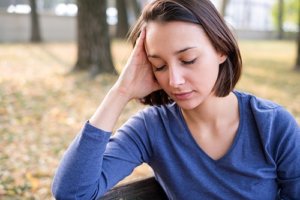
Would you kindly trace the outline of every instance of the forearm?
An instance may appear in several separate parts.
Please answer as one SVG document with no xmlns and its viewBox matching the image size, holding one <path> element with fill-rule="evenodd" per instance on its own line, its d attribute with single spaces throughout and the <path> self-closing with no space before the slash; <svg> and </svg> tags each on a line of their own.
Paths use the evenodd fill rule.
<svg viewBox="0 0 300 200">
<path fill-rule="evenodd" d="M 106 188 L 105 180 L 102 176 L 102 172 L 103 154 L 105 152 L 106 146 L 110 137 L 111 133 L 102 131 L 95 128 L 88 124 L 86 124 L 83 129 L 81 133 L 77 135 L 75 139 L 69 147 L 62 159 L 58 169 L 55 175 L 52 188 L 52 192 L 56 199 L 93 199 L 92 196 L 96 194 L 103 193 Z M 78 198 L 79 195 L 83 198 Z"/>
<path fill-rule="evenodd" d="M 119 88 L 115 87 L 113 87 L 108 93 L 89 121 L 91 125 L 92 125 L 102 130 L 111 132 L 113 129 L 122 111 L 126 105 L 130 100 L 131 99 L 124 94 Z"/>
<path fill-rule="evenodd" d="M 148 59 L 144 48 L 145 32 L 146 31 L 142 30 L 141 34 L 129 59 L 116 83 L 106 96 L 97 110 L 90 120 L 91 124 L 96 127 L 106 131 L 112 131 L 117 120 L 122 111 L 128 102 L 132 99 L 137 99 L 142 98 L 146 96 L 156 90 L 160 89 L 160 87 L 156 80 L 152 71 L 152 66 Z"/>
</svg>

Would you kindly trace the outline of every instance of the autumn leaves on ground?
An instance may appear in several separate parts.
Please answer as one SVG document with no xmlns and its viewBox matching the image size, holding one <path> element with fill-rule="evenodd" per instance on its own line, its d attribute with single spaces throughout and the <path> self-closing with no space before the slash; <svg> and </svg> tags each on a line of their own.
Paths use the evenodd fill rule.
<svg viewBox="0 0 300 200">
<path fill-rule="evenodd" d="M 53 176 L 63 152 L 79 130 L 84 122 L 90 117 L 103 97 L 116 79 L 117 75 L 99 75 L 95 80 L 90 80 L 87 73 L 68 74 L 76 59 L 76 45 L 72 43 L 51 43 L 49 44 L 0 44 L 0 199 L 52 199 L 50 189 Z M 295 115 L 298 122 L 300 122 L 300 73 L 293 71 L 293 65 L 295 61 L 296 45 L 293 41 L 240 41 L 241 48 L 244 59 L 244 68 L 243 75 L 238 88 L 275 101 L 284 106 Z M 115 64 L 119 70 L 125 63 L 130 51 L 130 45 L 122 41 L 114 41 L 112 50 Z M 132 102 L 127 106 L 118 123 L 117 127 L 124 123 L 128 117 L 143 107 L 136 102 Z M 152 175 L 147 166 L 142 166 L 135 171 L 133 175 L 126 180 Z"/>
</svg>

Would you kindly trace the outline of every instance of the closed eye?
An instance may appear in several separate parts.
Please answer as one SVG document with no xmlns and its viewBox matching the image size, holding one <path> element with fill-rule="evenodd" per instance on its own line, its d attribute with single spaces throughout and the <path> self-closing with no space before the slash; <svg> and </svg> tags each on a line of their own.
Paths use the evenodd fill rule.
<svg viewBox="0 0 300 200">
<path fill-rule="evenodd" d="M 193 64 L 194 64 L 197 59 L 196 57 L 195 59 L 188 61 L 181 61 L 182 63 L 186 65 Z"/>
<path fill-rule="evenodd" d="M 154 65 L 153 69 L 154 67 L 154 71 L 163 71 L 166 67 L 166 65 L 162 65 L 164 66 L 156 67 Z"/>
</svg>

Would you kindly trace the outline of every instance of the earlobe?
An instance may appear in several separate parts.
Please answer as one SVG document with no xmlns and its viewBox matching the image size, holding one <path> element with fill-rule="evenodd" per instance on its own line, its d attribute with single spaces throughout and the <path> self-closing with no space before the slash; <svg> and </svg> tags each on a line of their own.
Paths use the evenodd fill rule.
<svg viewBox="0 0 300 200">
<path fill-rule="evenodd" d="M 221 54 L 220 55 L 219 60 L 219 64 L 221 64 L 225 62 L 227 58 L 227 55 Z"/>
</svg>

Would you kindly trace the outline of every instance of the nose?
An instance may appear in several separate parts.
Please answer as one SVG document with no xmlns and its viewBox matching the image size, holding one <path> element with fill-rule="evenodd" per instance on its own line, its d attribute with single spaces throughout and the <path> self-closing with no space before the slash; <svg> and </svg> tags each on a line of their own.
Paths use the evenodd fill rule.
<svg viewBox="0 0 300 200">
<path fill-rule="evenodd" d="M 185 80 L 182 72 L 179 68 L 175 66 L 176 67 L 169 67 L 169 82 L 170 86 L 174 87 L 175 88 L 176 88 L 185 83 Z"/>
</svg>

